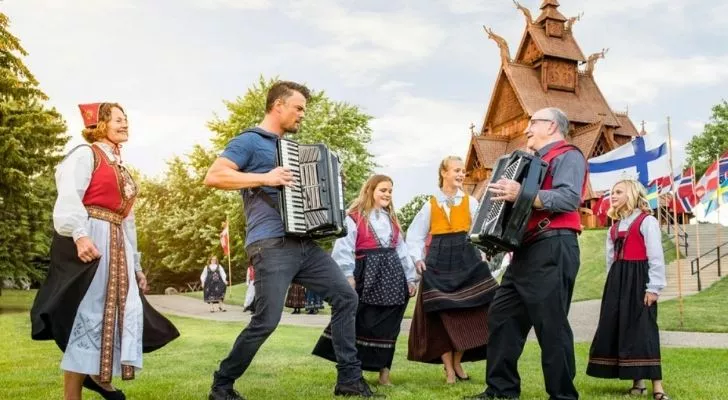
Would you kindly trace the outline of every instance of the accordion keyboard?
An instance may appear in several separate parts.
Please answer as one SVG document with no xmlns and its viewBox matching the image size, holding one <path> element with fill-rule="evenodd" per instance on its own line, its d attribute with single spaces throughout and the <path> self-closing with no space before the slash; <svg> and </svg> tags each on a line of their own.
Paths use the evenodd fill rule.
<svg viewBox="0 0 728 400">
<path fill-rule="evenodd" d="M 305 234 L 307 231 L 307 227 L 304 212 L 304 196 L 301 187 L 301 166 L 299 160 L 299 146 L 297 142 L 286 140 L 280 140 L 280 146 L 281 166 L 289 168 L 293 175 L 294 181 L 294 185 L 290 187 L 284 187 L 282 190 L 285 203 L 290 206 L 285 207 L 285 217 L 283 218 L 285 223 L 285 230 L 288 232 Z"/>
<path fill-rule="evenodd" d="M 504 208 L 505 204 L 505 200 L 498 200 L 492 202 L 491 207 L 487 215 L 486 220 L 486 224 L 491 224 L 497 221 L 501 214 Z M 501 178 L 513 180 L 515 176 L 518 171 L 523 159 L 519 158 L 514 162 L 507 166 Z"/>
</svg>

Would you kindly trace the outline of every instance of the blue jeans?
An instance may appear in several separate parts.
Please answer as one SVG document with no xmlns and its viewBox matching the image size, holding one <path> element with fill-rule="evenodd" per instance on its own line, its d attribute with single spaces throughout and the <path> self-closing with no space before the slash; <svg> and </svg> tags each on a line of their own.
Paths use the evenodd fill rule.
<svg viewBox="0 0 728 400">
<path fill-rule="evenodd" d="M 256 293 L 255 311 L 248 326 L 238 336 L 228 356 L 223 360 L 214 375 L 213 387 L 232 388 L 236 379 L 243 375 L 260 347 L 277 327 L 283 311 L 286 293 L 290 283 L 294 281 L 330 300 L 332 307 L 331 325 L 334 349 L 337 361 L 338 383 L 349 383 L 361 378 L 361 364 L 357 357 L 357 351 L 355 345 L 355 317 L 358 301 L 358 297 L 333 259 L 312 240 L 290 237 L 265 239 L 250 244 L 246 249 L 256 273 L 254 285 Z"/>
</svg>

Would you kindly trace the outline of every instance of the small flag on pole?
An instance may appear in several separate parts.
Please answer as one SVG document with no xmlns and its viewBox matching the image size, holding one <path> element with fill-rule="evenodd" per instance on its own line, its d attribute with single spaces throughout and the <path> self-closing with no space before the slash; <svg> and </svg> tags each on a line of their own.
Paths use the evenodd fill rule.
<svg viewBox="0 0 728 400">
<path fill-rule="evenodd" d="M 652 185 L 647 188 L 647 193 L 646 195 L 649 206 L 653 210 L 658 208 L 658 187 L 657 183 Z"/>
<path fill-rule="evenodd" d="M 226 221 L 223 225 L 224 229 L 222 231 L 220 235 L 220 241 L 223 251 L 224 254 L 229 256 L 230 252 L 229 239 L 229 235 L 228 222 Z"/>
</svg>

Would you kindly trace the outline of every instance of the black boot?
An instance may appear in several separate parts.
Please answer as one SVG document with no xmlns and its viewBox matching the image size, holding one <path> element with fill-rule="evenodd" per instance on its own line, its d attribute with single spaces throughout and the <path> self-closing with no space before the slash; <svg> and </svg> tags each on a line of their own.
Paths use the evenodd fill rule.
<svg viewBox="0 0 728 400">
<path fill-rule="evenodd" d="M 83 382 L 83 387 L 93 391 L 101 395 L 104 399 L 109 400 L 124 400 L 127 398 L 122 391 L 117 389 L 113 391 L 109 391 L 105 389 L 98 384 L 92 379 L 90 375 L 86 375 Z"/>
</svg>

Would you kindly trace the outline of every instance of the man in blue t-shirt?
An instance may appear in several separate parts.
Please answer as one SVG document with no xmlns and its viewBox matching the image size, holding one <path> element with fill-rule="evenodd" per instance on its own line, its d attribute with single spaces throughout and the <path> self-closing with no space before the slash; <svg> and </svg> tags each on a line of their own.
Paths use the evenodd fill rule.
<svg viewBox="0 0 728 400">
<path fill-rule="evenodd" d="M 255 311 L 249 324 L 237 338 L 228 356 L 223 360 L 215 373 L 209 400 L 236 400 L 244 398 L 233 389 L 234 383 L 246 370 L 260 347 L 275 329 L 281 318 L 287 289 L 293 280 L 331 300 L 332 308 L 331 326 L 338 373 L 334 395 L 373 397 L 383 397 L 373 394 L 363 378 L 355 344 L 355 317 L 358 301 L 356 294 L 333 259 L 313 241 L 285 235 L 283 222 L 277 207 L 280 186 L 293 186 L 293 175 L 288 168 L 276 166 L 277 141 L 285 134 L 297 132 L 304 117 L 309 91 L 305 86 L 293 82 L 281 81 L 271 86 L 267 95 L 265 118 L 258 126 L 247 130 L 230 141 L 221 156 L 217 158 L 207 173 L 205 184 L 219 189 L 240 190 L 243 200 L 246 217 L 246 250 L 256 272 L 255 287 L 256 292 Z"/>
</svg>

